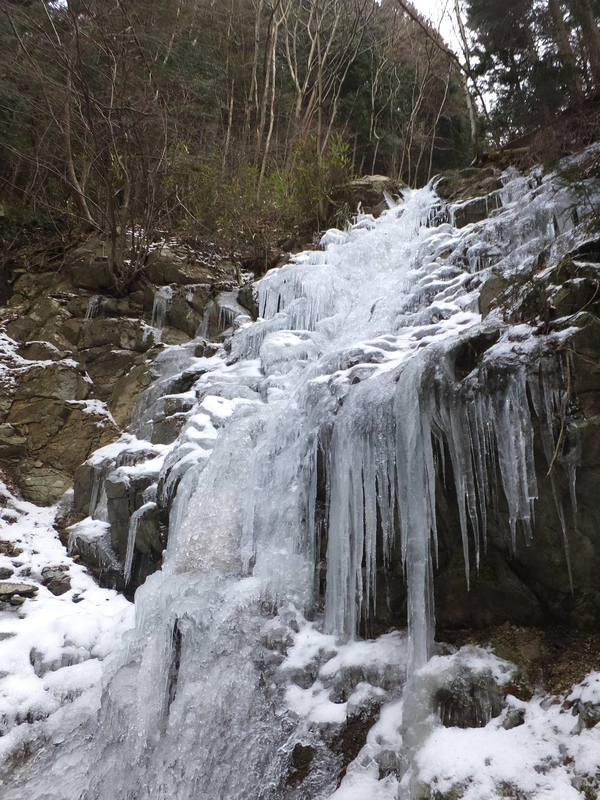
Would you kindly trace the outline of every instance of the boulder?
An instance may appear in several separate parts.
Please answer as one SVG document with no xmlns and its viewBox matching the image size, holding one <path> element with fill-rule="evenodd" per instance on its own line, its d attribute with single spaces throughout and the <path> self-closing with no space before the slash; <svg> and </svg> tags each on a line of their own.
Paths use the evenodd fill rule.
<svg viewBox="0 0 600 800">
<path fill-rule="evenodd" d="M 60 596 L 71 590 L 71 577 L 65 573 L 68 567 L 60 567 L 46 567 L 42 569 L 42 583 L 54 596 Z"/>
<path fill-rule="evenodd" d="M 108 401 L 120 380 L 135 368 L 140 366 L 145 367 L 147 363 L 147 354 L 130 350 L 102 347 L 98 347 L 79 352 L 80 362 L 85 368 L 87 373 L 92 380 L 95 394 L 101 401 Z"/>
<path fill-rule="evenodd" d="M 479 312 L 484 320 L 493 308 L 497 306 L 500 296 L 508 287 L 508 281 L 500 275 L 492 274 L 485 281 L 481 287 L 478 301 L 479 307 Z"/>
<path fill-rule="evenodd" d="M 74 287 L 95 291 L 114 287 L 115 281 L 109 266 L 107 243 L 99 240 L 91 240 L 84 245 L 77 248 L 70 252 L 63 268 L 64 272 L 68 274 Z"/>
<path fill-rule="evenodd" d="M 351 186 L 352 205 L 354 209 L 360 204 L 362 212 L 377 217 L 388 208 L 387 198 L 395 199 L 401 196 L 402 190 L 408 188 L 402 181 L 397 181 L 381 175 L 371 175 L 352 180 Z"/>
<path fill-rule="evenodd" d="M 44 361 L 48 360 L 55 361 L 59 361 L 72 354 L 60 350 L 52 344 L 46 341 L 34 341 L 27 342 L 17 349 L 18 355 L 28 360 L 37 361 Z"/>
<path fill-rule="evenodd" d="M 12 296 L 9 304 L 13 307 L 29 302 L 33 301 L 43 293 L 47 293 L 59 280 L 56 271 L 43 273 L 25 271 L 17 278 L 12 285 Z"/>
<path fill-rule="evenodd" d="M 2 423 L 0 426 L 0 460 L 12 457 L 22 457 L 25 455 L 27 446 L 27 437 L 20 426 L 16 426 L 10 423 Z"/>
<path fill-rule="evenodd" d="M 478 198 L 471 199 L 460 205 L 453 207 L 453 224 L 458 228 L 462 228 L 469 224 L 473 224 L 481 221 L 487 218 L 492 211 L 500 208 L 502 204 L 499 192 L 495 192 Z"/>
<path fill-rule="evenodd" d="M 121 434 L 113 421 L 99 406 L 85 402 L 90 390 L 90 383 L 72 363 L 61 361 L 34 365 L 20 374 L 5 421 L 0 426 L 0 467 L 6 469 L 26 499 L 44 505 L 56 502 L 69 486 L 76 468 L 98 447 L 114 441 Z"/>
<path fill-rule="evenodd" d="M 34 365 L 20 377 L 18 386 L 15 396 L 15 401 L 22 401 L 42 398 L 59 401 L 82 400 L 88 396 L 90 389 L 90 383 L 72 363 L 57 362 L 49 365 Z"/>
<path fill-rule="evenodd" d="M 451 202 L 461 202 L 493 193 L 501 189 L 503 184 L 500 178 L 501 171 L 492 167 L 467 167 L 462 169 L 445 171 L 436 184 L 436 192 L 442 199 Z"/>
<path fill-rule="evenodd" d="M 168 247 L 164 247 L 160 250 L 152 251 L 148 256 L 145 273 L 151 283 L 159 285 L 175 284 L 179 285 L 212 283 L 214 279 L 214 271 L 199 262 L 189 261 L 186 256 L 179 256 Z"/>
<path fill-rule="evenodd" d="M 240 288 L 237 299 L 239 304 L 249 312 L 253 320 L 256 320 L 259 314 L 259 309 L 252 283 L 248 283 Z"/>
<path fill-rule="evenodd" d="M 107 347 L 140 352 L 146 352 L 154 346 L 155 342 L 153 329 L 146 325 L 140 320 L 117 318 L 96 318 L 84 323 L 80 331 L 78 345 L 79 349 L 86 350 L 101 347 Z"/>
<path fill-rule="evenodd" d="M 0 602 L 10 602 L 13 597 L 17 596 L 23 599 L 35 597 L 38 591 L 38 587 L 32 584 L 28 584 L 15 582 L 0 581 Z"/>
</svg>

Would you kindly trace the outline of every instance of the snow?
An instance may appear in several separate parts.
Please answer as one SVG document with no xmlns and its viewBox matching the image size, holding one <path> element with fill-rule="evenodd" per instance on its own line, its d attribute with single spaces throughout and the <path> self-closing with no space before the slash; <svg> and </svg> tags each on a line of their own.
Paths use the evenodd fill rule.
<svg viewBox="0 0 600 800">
<path fill-rule="evenodd" d="M 73 706 L 73 718 L 80 721 L 95 713 L 99 705 L 103 662 L 117 650 L 125 632 L 133 626 L 134 606 L 116 592 L 99 588 L 82 565 L 70 558 L 52 526 L 56 509 L 38 507 L 13 497 L 1 482 L 0 493 L 5 501 L 0 520 L 0 539 L 6 552 L 8 543 L 22 552 L 16 555 L 0 554 L 0 567 L 15 571 L 7 582 L 32 584 L 38 588 L 37 594 L 19 606 L 4 605 L 0 615 L 0 763 L 4 763 L 28 741 L 34 741 L 42 733 L 45 737 L 58 735 L 69 707 Z M 63 568 L 71 581 L 71 589 L 60 596 L 53 595 L 42 583 L 42 569 L 50 565 Z"/>
<path fill-rule="evenodd" d="M 567 701 L 579 700 L 583 703 L 600 704 L 600 673 L 593 671 L 586 676 L 584 681 L 573 689 L 567 698 Z"/>
<path fill-rule="evenodd" d="M 97 399 L 91 399 L 93 400 L 76 401 L 69 401 L 69 404 L 75 407 L 81 408 L 83 412 L 94 416 L 105 417 L 117 427 L 118 427 L 106 403 Z"/>
<path fill-rule="evenodd" d="M 581 800 L 581 793 L 572 785 L 583 767 L 583 774 L 597 775 L 600 768 L 600 730 L 587 731 L 587 741 L 573 733 L 574 719 L 559 703 L 544 710 L 539 697 L 521 706 L 525 709 L 524 724 L 506 731 L 502 726 L 505 713 L 491 722 L 484 728 L 462 730 L 438 727 L 427 740 L 417 756 L 418 776 L 424 783 L 434 785 L 439 792 L 447 792 L 456 784 L 467 787 L 463 796 L 464 800 L 502 797 L 502 785 L 508 786 L 534 800 Z"/>
</svg>

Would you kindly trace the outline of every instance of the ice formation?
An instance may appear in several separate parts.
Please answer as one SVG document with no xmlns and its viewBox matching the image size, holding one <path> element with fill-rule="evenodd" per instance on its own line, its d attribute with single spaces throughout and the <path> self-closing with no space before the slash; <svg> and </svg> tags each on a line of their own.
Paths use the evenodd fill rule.
<svg viewBox="0 0 600 800">
<path fill-rule="evenodd" d="M 316 746 L 318 765 L 302 788 L 286 782 L 293 747 L 335 726 L 376 699 L 389 702 L 380 718 L 388 741 L 402 749 L 401 730 L 419 726 L 397 703 L 406 676 L 416 675 L 432 656 L 433 626 L 432 574 L 437 545 L 435 478 L 446 469 L 455 482 L 468 575 L 470 538 L 477 555 L 485 545 L 487 510 L 498 492 L 505 494 L 512 544 L 529 539 L 537 493 L 528 393 L 542 422 L 548 461 L 554 450 L 550 418 L 562 391 L 560 371 L 539 357 L 565 333 L 532 336 L 526 325 L 510 329 L 493 316 L 482 323 L 477 304 L 483 271 L 528 273 L 540 251 L 571 227 L 577 198 L 541 177 L 505 176 L 500 209 L 479 225 L 456 230 L 432 187 L 406 193 L 378 220 L 362 215 L 345 231 L 328 231 L 318 251 L 300 254 L 258 283 L 259 322 L 243 321 L 230 342 L 230 352 L 196 359 L 193 345 L 167 349 L 162 359 L 163 377 L 187 370 L 192 377 L 186 422 L 174 446 L 150 448 L 153 459 L 128 469 L 145 471 L 156 478 L 146 504 L 172 499 L 169 542 L 162 570 L 150 577 L 136 595 L 136 626 L 106 682 L 99 721 L 62 742 L 52 754 L 54 771 L 70 767 L 59 792 L 62 800 L 237 798 L 359 797 L 352 788 L 369 781 L 371 796 L 394 797 L 399 785 L 391 770 L 380 780 L 370 773 L 386 759 L 384 748 L 369 741 L 362 767 L 354 765 L 339 790 L 328 776 L 328 754 Z M 377 573 L 399 541 L 407 584 L 408 632 L 370 645 L 381 650 L 370 667 L 367 644 L 353 641 L 377 604 Z M 136 415 L 137 435 L 96 456 L 97 463 L 124 470 L 126 449 L 151 435 L 153 409 L 164 400 L 160 380 L 147 394 Z M 458 374 L 460 348 L 482 336 L 494 341 L 481 362 Z M 327 539 L 324 625 L 318 631 L 321 539 Z M 27 784 L 29 797 L 57 798 L 42 770 Z M 153 325 L 162 327 L 170 287 L 156 294 Z M 219 307 L 221 325 L 232 325 L 237 307 L 233 300 Z M 131 571 L 138 511 L 132 521 L 124 571 Z M 95 483 L 92 513 L 102 522 L 101 490 Z M 424 726 L 420 745 L 432 731 Z"/>
<path fill-rule="evenodd" d="M 151 327 L 155 329 L 159 341 L 162 330 L 165 326 L 169 307 L 173 297 L 173 290 L 171 286 L 163 286 L 155 294 L 153 304 L 151 323 Z"/>
</svg>

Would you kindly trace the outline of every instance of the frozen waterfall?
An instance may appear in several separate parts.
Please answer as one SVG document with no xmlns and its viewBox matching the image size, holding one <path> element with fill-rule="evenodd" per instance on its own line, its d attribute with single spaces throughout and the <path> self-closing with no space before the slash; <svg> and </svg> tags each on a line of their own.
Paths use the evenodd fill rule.
<svg viewBox="0 0 600 800">
<path fill-rule="evenodd" d="M 107 669 L 100 718 L 62 740 L 52 753 L 52 766 L 27 779 L 28 797 L 76 800 L 256 800 L 332 797 L 337 788 L 329 770 L 331 751 L 315 743 L 315 767 L 303 787 L 288 778 L 299 744 L 333 736 L 334 727 L 370 696 L 397 701 L 404 680 L 424 666 L 433 653 L 434 609 L 432 586 L 437 547 L 436 481 L 454 481 L 468 578 L 471 549 L 477 562 L 486 542 L 486 515 L 500 494 L 507 509 L 512 546 L 529 538 L 537 493 L 530 405 L 544 422 L 548 458 L 555 446 L 548 418 L 559 401 L 561 373 L 537 358 L 560 333 L 532 337 L 492 317 L 482 322 L 477 301 L 486 272 L 527 271 L 541 250 L 572 225 L 573 198 L 565 191 L 553 192 L 547 180 L 508 175 L 499 194 L 502 206 L 482 223 L 458 230 L 432 187 L 407 193 L 378 220 L 362 215 L 347 230 L 326 232 L 318 251 L 299 254 L 257 283 L 260 320 L 242 323 L 225 349 L 208 358 L 195 358 L 192 348 L 170 348 L 163 359 L 167 370 L 197 368 L 185 425 L 174 445 L 155 448 L 146 468 L 156 481 L 153 496 L 172 496 L 169 542 L 162 570 L 150 577 L 136 595 L 136 626 L 119 656 Z M 408 634 L 391 633 L 369 644 L 379 652 L 379 667 L 368 670 L 367 642 L 351 642 L 366 630 L 378 600 L 377 578 L 397 547 L 401 550 L 407 593 Z M 459 358 L 482 337 L 491 344 L 482 360 L 459 369 Z M 138 410 L 141 439 L 149 426 L 147 407 Z M 65 774 L 57 795 L 47 775 Z M 131 570 L 136 518 L 126 568 Z M 145 402 L 157 400 L 154 388 Z"/>
</svg>

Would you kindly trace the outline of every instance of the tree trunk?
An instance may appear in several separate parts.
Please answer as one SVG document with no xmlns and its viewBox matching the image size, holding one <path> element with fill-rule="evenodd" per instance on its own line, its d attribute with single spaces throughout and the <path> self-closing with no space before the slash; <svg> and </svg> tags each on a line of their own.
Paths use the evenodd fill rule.
<svg viewBox="0 0 600 800">
<path fill-rule="evenodd" d="M 582 30 L 582 36 L 590 67 L 594 88 L 600 87 L 600 34 L 595 17 L 588 0 L 571 0 L 572 8 L 574 15 Z"/>
<path fill-rule="evenodd" d="M 559 55 L 565 74 L 568 90 L 573 100 L 579 100 L 583 97 L 583 93 L 581 79 L 577 69 L 576 59 L 570 42 L 568 32 L 559 0 L 548 0 L 548 4 L 552 19 L 555 35 L 555 39 Z"/>
<path fill-rule="evenodd" d="M 82 218 L 92 226 L 96 226 L 88 207 L 87 201 L 77 177 L 73 159 L 71 140 L 71 75 L 67 72 L 64 113 L 64 140 L 66 164 L 70 182 L 72 187 L 75 201 L 79 213 Z"/>
</svg>

